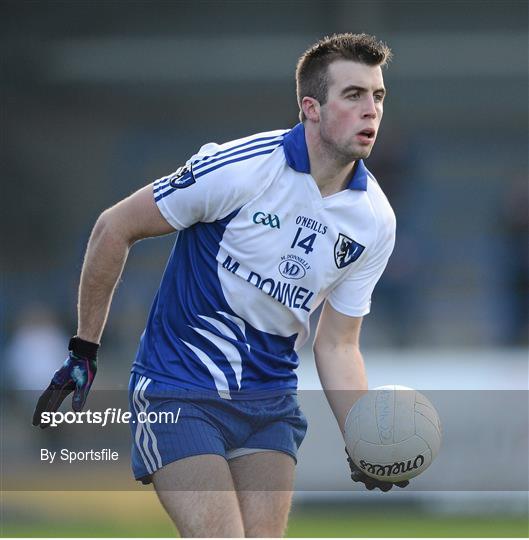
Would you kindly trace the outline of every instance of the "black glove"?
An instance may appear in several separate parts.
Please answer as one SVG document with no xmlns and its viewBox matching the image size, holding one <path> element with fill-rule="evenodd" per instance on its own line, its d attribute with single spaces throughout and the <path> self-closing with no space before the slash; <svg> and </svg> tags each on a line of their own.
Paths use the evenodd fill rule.
<svg viewBox="0 0 529 540">
<path fill-rule="evenodd" d="M 33 417 L 33 425 L 45 428 L 49 425 L 42 422 L 41 416 L 42 412 L 55 412 L 69 394 L 73 391 L 72 407 L 74 411 L 81 411 L 83 407 L 97 371 L 97 351 L 100 345 L 86 341 L 78 337 L 72 337 L 69 343 L 69 354 L 62 367 L 56 371 L 50 384 L 40 397 L 37 403 Z"/>
<path fill-rule="evenodd" d="M 351 472 L 351 479 L 355 482 L 359 482 L 364 483 L 365 487 L 370 491 L 377 488 L 384 492 L 391 490 L 394 485 L 404 489 L 409 484 L 408 480 L 392 483 L 394 482 L 387 482 L 375 479 L 369 476 L 359 468 L 356 465 L 351 458 L 346 448 L 347 459 Z"/>
</svg>

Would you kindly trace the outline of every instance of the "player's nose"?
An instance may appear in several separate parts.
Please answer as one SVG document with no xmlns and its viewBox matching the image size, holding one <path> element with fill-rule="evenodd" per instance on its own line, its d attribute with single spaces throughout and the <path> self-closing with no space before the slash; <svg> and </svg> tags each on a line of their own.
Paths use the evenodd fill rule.
<svg viewBox="0 0 529 540">
<path fill-rule="evenodd" d="M 363 107 L 362 114 L 363 112 L 363 117 L 367 117 L 376 118 L 377 114 L 377 111 L 375 103 L 373 96 L 366 95 L 365 99 L 363 102 Z"/>
</svg>

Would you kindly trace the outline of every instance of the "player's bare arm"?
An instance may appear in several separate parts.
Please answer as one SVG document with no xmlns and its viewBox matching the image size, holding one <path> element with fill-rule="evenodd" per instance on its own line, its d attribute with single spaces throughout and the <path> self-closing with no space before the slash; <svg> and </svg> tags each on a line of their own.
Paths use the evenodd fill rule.
<svg viewBox="0 0 529 540">
<path fill-rule="evenodd" d="M 367 378 L 362 355 L 360 351 L 359 341 L 362 317 L 351 317 L 343 314 L 333 309 L 329 302 L 325 303 L 319 322 L 314 345 L 314 352 L 317 369 L 326 397 L 339 425 L 341 433 L 345 434 L 345 424 L 347 416 L 352 406 L 368 391 Z M 369 477 L 357 467 L 348 454 L 347 456 L 353 481 L 363 483 L 368 490 L 379 489 L 383 491 L 389 491 L 394 485 L 390 482 L 382 482 Z M 407 487 L 408 481 L 395 483 L 400 487 Z"/>
<path fill-rule="evenodd" d="M 161 214 L 153 199 L 152 185 L 146 186 L 102 213 L 96 222 L 89 240 L 80 279 L 78 310 L 78 325 L 77 334 L 81 339 L 99 344 L 107 318 L 114 290 L 123 270 L 130 248 L 136 241 L 149 237 L 164 235 L 174 231 Z"/>
<path fill-rule="evenodd" d="M 78 308 L 78 332 L 70 341 L 68 357 L 62 366 L 55 373 L 49 386 L 39 398 L 33 417 L 33 424 L 44 428 L 48 425 L 42 422 L 42 413 L 46 411 L 56 411 L 67 396 L 73 391 L 72 408 L 77 411 L 82 410 L 97 372 L 97 354 L 101 337 L 107 318 L 114 290 L 124 267 L 130 248 L 134 242 L 143 238 L 167 234 L 174 230 L 164 219 L 154 203 L 152 193 L 152 185 L 148 185 L 102 213 L 95 225 L 89 241 L 80 280 Z"/>
<path fill-rule="evenodd" d="M 322 386 L 342 433 L 346 417 L 354 402 L 367 391 L 367 378 L 362 355 L 360 351 L 359 340 L 362 317 L 351 317 L 343 314 L 333 309 L 329 302 L 326 302 L 321 314 L 313 347 L 316 365 Z"/>
</svg>

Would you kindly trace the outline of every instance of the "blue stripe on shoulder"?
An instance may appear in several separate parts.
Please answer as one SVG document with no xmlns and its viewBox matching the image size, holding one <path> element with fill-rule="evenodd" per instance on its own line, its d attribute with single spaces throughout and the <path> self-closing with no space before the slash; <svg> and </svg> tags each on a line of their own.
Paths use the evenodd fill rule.
<svg viewBox="0 0 529 540">
<path fill-rule="evenodd" d="M 254 144 L 254 143 L 274 139 L 276 139 L 280 137 L 284 137 L 284 134 L 277 135 L 264 137 L 259 137 L 231 147 L 217 152 L 213 154 L 206 156 L 201 160 L 196 162 L 196 164 L 201 164 L 207 161 L 212 158 L 219 156 L 240 148 Z"/>
<path fill-rule="evenodd" d="M 269 154 L 276 150 L 280 146 L 284 143 L 281 141 L 277 141 L 277 144 L 270 148 L 257 152 L 237 158 L 222 162 L 215 166 L 201 173 L 192 175 L 197 179 L 213 171 L 223 167 L 230 164 L 238 162 L 247 160 L 261 155 Z M 160 200 L 173 193 L 177 188 L 170 187 L 168 190 L 162 193 L 158 193 L 155 197 L 155 202 L 159 202 Z"/>
<path fill-rule="evenodd" d="M 238 158 L 225 161 L 201 173 L 195 175 L 195 180 L 213 171 L 223 167 L 226 165 L 241 161 L 245 161 L 246 160 L 257 156 L 271 153 L 278 147 L 282 145 L 282 141 L 276 145 L 263 151 L 257 152 L 250 155 L 244 156 Z"/>
<path fill-rule="evenodd" d="M 261 144 L 238 150 L 216 158 L 211 160 L 206 163 L 204 161 L 196 162 L 199 164 L 193 164 L 193 171 L 194 173 L 216 162 L 226 159 L 235 155 L 239 155 L 243 153 L 248 152 L 261 148 L 269 147 L 280 143 L 283 141 L 277 140 L 276 141 L 268 142 Z M 207 157 L 212 157 L 211 155 Z"/>
</svg>

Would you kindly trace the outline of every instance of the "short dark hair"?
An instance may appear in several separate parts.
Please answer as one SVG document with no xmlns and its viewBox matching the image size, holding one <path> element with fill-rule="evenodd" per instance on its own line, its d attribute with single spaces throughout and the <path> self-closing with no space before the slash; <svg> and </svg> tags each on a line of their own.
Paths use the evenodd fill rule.
<svg viewBox="0 0 529 540">
<path fill-rule="evenodd" d="M 392 59 L 392 52 L 388 46 L 371 35 L 365 34 L 342 33 L 326 36 L 307 49 L 299 59 L 296 70 L 296 80 L 297 98 L 300 109 L 300 120 L 304 122 L 305 118 L 301 105 L 302 98 L 308 96 L 318 100 L 321 105 L 327 101 L 328 85 L 328 66 L 334 61 L 342 59 L 354 61 L 371 66 L 384 66 Z"/>
</svg>

